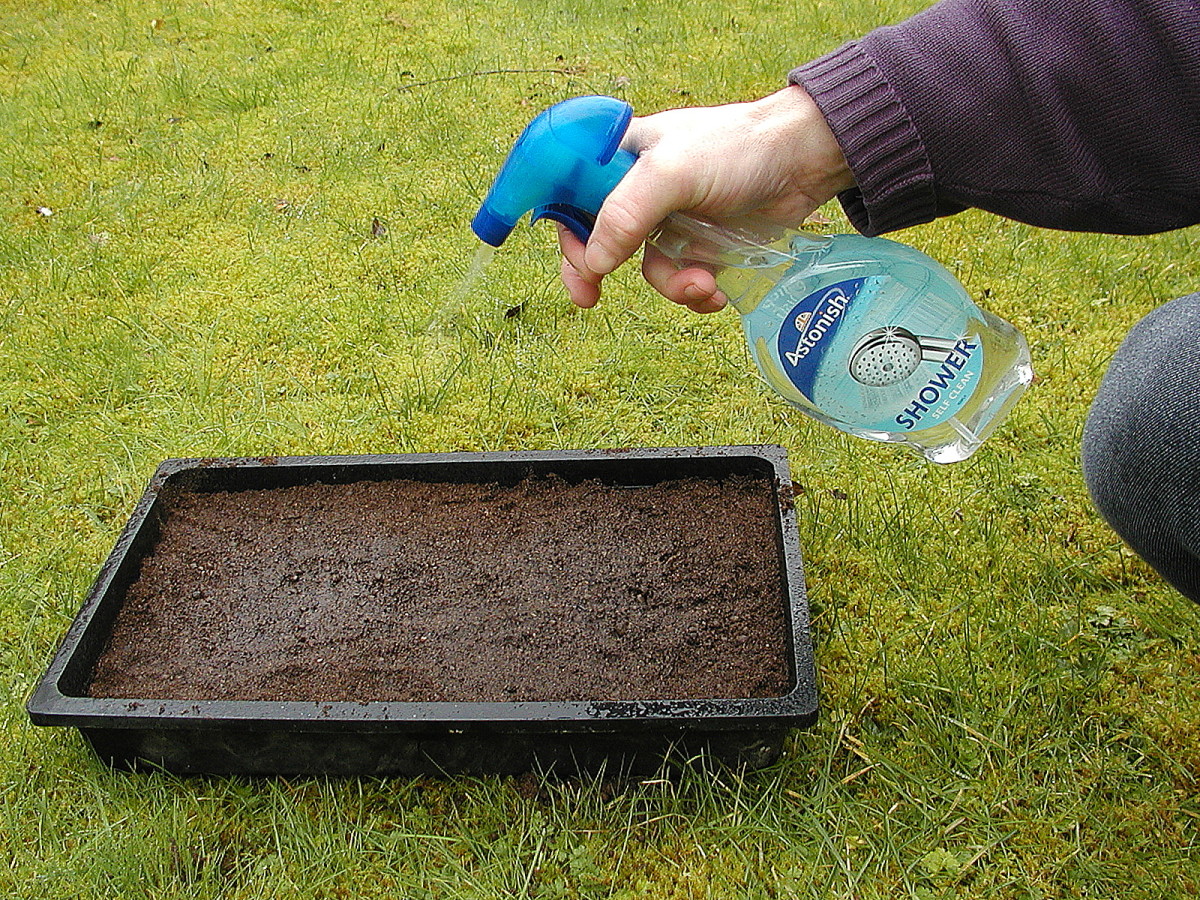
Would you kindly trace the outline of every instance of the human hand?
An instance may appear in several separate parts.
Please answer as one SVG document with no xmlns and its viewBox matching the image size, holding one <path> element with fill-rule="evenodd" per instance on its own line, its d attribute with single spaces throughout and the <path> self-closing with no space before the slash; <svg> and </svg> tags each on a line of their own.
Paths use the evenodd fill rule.
<svg viewBox="0 0 1200 900">
<path fill-rule="evenodd" d="M 621 147 L 638 155 L 637 162 L 606 198 L 586 246 L 564 227 L 559 226 L 559 243 L 563 254 L 562 279 L 573 302 L 586 309 L 595 305 L 600 296 L 602 279 L 632 257 L 670 212 L 688 210 L 718 221 L 753 214 L 788 226 L 797 226 L 815 209 L 855 183 L 836 140 L 810 96 L 795 84 L 755 102 L 672 110 L 632 120 Z M 697 312 L 715 312 L 727 304 L 711 270 L 693 265 L 682 269 L 651 246 L 645 246 L 642 275 L 660 294 Z"/>
</svg>

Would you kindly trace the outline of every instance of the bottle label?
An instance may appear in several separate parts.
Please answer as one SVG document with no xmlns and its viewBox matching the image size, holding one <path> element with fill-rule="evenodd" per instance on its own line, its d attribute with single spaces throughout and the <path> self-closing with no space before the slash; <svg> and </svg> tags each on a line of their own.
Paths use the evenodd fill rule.
<svg viewBox="0 0 1200 900">
<path fill-rule="evenodd" d="M 979 324 L 966 310 L 906 294 L 905 303 L 889 302 L 889 284 L 896 284 L 887 275 L 873 275 L 828 284 L 804 297 L 784 318 L 779 329 L 776 349 L 782 369 L 799 392 L 821 412 L 854 428 L 892 432 L 914 432 L 939 424 L 958 414 L 981 381 L 985 352 L 978 333 Z"/>
</svg>

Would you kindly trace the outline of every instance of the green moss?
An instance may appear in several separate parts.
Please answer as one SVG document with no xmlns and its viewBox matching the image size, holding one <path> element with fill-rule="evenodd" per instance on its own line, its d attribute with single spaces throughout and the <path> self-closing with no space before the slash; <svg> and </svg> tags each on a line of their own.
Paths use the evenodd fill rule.
<svg viewBox="0 0 1200 900">
<path fill-rule="evenodd" d="M 549 229 L 520 229 L 477 280 L 464 287 L 475 246 L 466 225 L 515 134 L 538 109 L 574 93 L 621 93 L 643 110 L 752 97 L 777 87 L 790 66 L 922 3 L 621 2 L 506 0 L 464 6 L 408 0 L 181 4 L 109 0 L 9 1 L 0 13 L 0 643 L 4 673 L 0 762 L 0 889 L 5 896 L 306 897 L 1175 897 L 1196 895 L 1197 671 L 1197 613 L 1126 552 L 1089 507 L 1076 465 L 1080 425 L 1105 363 L 1129 326 L 1157 303 L 1194 289 L 1194 231 L 1130 240 L 1041 232 L 974 212 L 906 232 L 904 238 L 948 263 L 976 297 L 1027 332 L 1040 378 L 1000 434 L 967 463 L 943 468 L 827 430 L 772 399 L 759 385 L 732 314 L 699 319 L 654 298 L 632 269 L 613 278 L 602 306 L 584 314 L 565 302 Z M 130 778 L 105 772 L 73 735 L 31 728 L 21 707 L 155 465 L 165 457 L 746 443 L 779 442 L 790 450 L 817 637 L 825 718 L 775 768 L 750 776 L 688 768 L 679 780 L 562 784 L 496 779 L 357 781 Z"/>
</svg>

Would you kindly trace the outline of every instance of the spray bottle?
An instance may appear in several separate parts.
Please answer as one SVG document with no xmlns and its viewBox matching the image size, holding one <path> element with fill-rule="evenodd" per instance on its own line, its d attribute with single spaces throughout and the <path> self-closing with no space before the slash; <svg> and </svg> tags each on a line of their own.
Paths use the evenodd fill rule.
<svg viewBox="0 0 1200 900">
<path fill-rule="evenodd" d="M 1004 418 L 1033 378 L 1027 343 L 1013 326 L 977 306 L 950 272 L 924 253 L 893 241 L 850 234 L 816 235 L 749 220 L 729 226 L 674 212 L 649 240 L 678 263 L 704 263 L 715 271 L 717 283 L 741 316 L 750 351 L 765 381 L 787 401 L 819 421 L 867 439 L 906 444 L 934 462 L 952 462 L 968 458 Z M 604 199 L 637 160 L 619 145 L 633 115 L 629 104 L 610 97 L 578 97 L 552 106 L 536 117 L 519 137 L 473 221 L 472 230 L 485 243 L 498 248 L 525 213 L 560 222 L 585 242 Z"/>
</svg>

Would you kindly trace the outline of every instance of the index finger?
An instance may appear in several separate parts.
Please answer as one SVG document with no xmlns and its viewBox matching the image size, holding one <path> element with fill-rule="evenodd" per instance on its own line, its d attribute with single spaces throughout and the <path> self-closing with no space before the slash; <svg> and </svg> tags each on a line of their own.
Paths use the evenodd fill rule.
<svg viewBox="0 0 1200 900">
<path fill-rule="evenodd" d="M 558 240 L 562 256 L 561 279 L 571 299 L 576 305 L 586 309 L 595 306 L 600 297 L 600 286 L 601 277 L 589 272 L 584 262 L 585 246 L 570 230 L 561 224 L 557 224 Z"/>
</svg>

